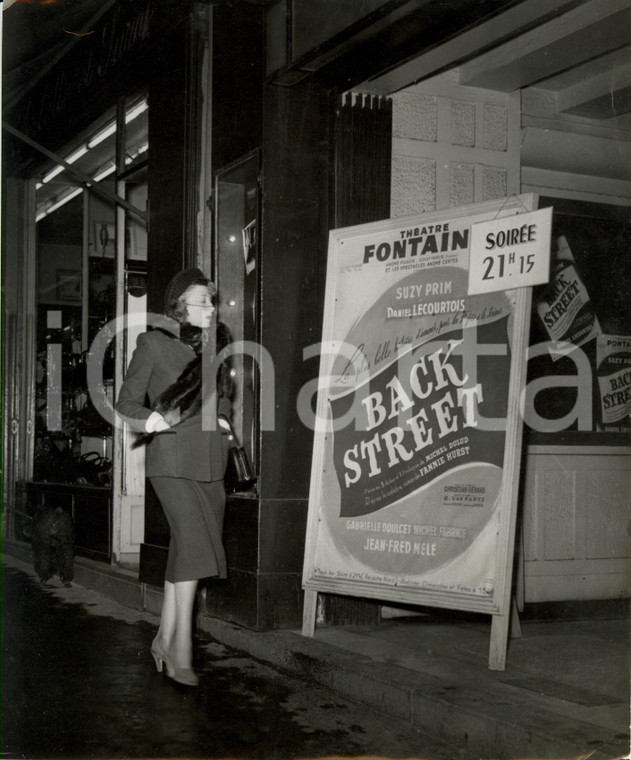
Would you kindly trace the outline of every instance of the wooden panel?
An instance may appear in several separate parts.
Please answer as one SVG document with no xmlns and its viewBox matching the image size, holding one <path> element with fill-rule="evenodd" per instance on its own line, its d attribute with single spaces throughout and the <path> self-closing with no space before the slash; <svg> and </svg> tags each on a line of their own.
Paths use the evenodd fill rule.
<svg viewBox="0 0 631 760">
<path fill-rule="evenodd" d="M 538 472 L 531 469 L 526 469 L 525 480 L 523 490 L 528 496 L 527 503 L 530 508 L 524 510 L 523 515 L 523 552 L 525 561 L 533 561 L 538 559 L 538 549 L 539 543 L 538 539 L 539 519 L 540 511 L 539 507 L 540 499 L 541 480 Z"/>
<path fill-rule="evenodd" d="M 392 101 L 382 98 L 348 95 L 337 108 L 335 124 L 335 227 L 341 227 L 373 221 L 387 217 L 389 213 L 392 152 Z"/>
<path fill-rule="evenodd" d="M 389 99 L 372 97 L 356 96 L 348 94 L 336 110 L 334 139 L 335 159 L 335 210 L 334 227 L 342 227 L 378 220 L 389 217 L 392 167 L 392 103 Z M 357 624 L 378 622 L 379 606 L 373 602 L 323 594 L 322 599 L 325 620 L 330 624 L 353 622 Z M 290 545 L 294 549 L 292 559 L 302 565 L 304 554 L 304 528 L 306 517 L 306 509 L 298 514 L 292 513 L 292 520 L 300 525 L 301 539 L 299 546 L 294 540 Z M 262 541 L 262 558 L 266 557 Z"/>
<path fill-rule="evenodd" d="M 586 516 L 587 529 L 586 534 L 586 557 L 595 558 L 627 557 L 629 553 L 629 512 L 631 489 L 631 472 L 627 471 L 607 472 L 606 478 L 602 472 L 588 472 L 585 476 L 585 496 L 587 505 Z"/>
<path fill-rule="evenodd" d="M 629 495 L 631 491 L 630 450 L 623 447 L 602 447 L 536 446 L 529 449 L 526 465 L 523 514 L 525 557 L 525 602 L 615 598 L 629 593 L 628 559 L 630 552 L 628 537 L 629 517 Z"/>
<path fill-rule="evenodd" d="M 576 503 L 575 472 L 548 471 L 543 475 L 544 533 L 544 547 L 543 556 L 545 560 L 571 559 L 575 557 L 575 513 Z"/>
<path fill-rule="evenodd" d="M 629 584 L 628 563 L 625 561 L 616 572 L 606 573 L 593 572 L 593 569 L 586 570 L 584 574 L 577 573 L 569 575 L 550 575 L 536 576 L 526 575 L 526 602 L 554 602 L 570 600 L 592 600 L 622 598 L 628 597 L 630 591 Z"/>
</svg>

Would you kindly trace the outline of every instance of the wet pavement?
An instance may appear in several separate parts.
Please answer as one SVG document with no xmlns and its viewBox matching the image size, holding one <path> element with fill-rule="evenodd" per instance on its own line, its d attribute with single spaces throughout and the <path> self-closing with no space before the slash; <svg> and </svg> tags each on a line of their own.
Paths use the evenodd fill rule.
<svg viewBox="0 0 631 760">
<path fill-rule="evenodd" d="M 43 586 L 27 564 L 14 560 L 3 567 L 2 750 L 4 758 L 230 758 L 309 758 L 353 755 L 444 759 L 461 756 L 460 752 L 402 723 L 383 717 L 307 682 L 275 671 L 272 667 L 208 639 L 198 641 L 196 665 L 202 680 L 198 689 L 182 687 L 156 672 L 148 649 L 158 624 L 154 616 L 127 608 L 82 586 L 62 587 L 57 578 Z"/>
</svg>

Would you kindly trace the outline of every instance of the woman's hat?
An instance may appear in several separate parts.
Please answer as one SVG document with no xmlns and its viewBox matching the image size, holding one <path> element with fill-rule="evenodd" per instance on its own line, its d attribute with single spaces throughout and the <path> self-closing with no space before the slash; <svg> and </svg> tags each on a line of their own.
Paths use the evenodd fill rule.
<svg viewBox="0 0 631 760">
<path fill-rule="evenodd" d="M 184 293 L 191 285 L 198 284 L 209 284 L 209 280 L 205 276 L 199 268 L 195 267 L 180 271 L 173 277 L 167 286 L 165 293 L 165 311 L 168 311 L 171 307 Z"/>
</svg>

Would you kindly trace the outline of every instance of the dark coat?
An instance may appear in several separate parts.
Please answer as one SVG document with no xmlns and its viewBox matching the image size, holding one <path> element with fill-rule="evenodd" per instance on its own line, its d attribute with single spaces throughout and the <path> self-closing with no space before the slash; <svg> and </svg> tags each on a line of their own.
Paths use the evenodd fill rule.
<svg viewBox="0 0 631 760">
<path fill-rule="evenodd" d="M 152 405 L 157 397 L 177 380 L 184 369 L 196 355 L 189 345 L 171 337 L 159 330 L 154 330 L 140 335 L 123 383 L 116 406 L 117 411 L 126 418 L 132 429 L 142 434 L 146 421 L 152 412 Z M 220 429 L 209 431 L 202 430 L 202 413 L 197 413 L 167 431 L 155 435 L 147 445 L 146 472 L 147 477 L 169 476 L 204 481 L 223 480 L 227 462 L 228 440 Z M 219 399 L 218 412 L 230 417 L 230 400 L 224 397 Z"/>
</svg>

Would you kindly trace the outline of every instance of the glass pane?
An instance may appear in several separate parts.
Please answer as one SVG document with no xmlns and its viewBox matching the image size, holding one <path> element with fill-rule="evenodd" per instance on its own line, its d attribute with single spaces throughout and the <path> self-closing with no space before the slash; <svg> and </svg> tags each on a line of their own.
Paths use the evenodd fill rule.
<svg viewBox="0 0 631 760">
<path fill-rule="evenodd" d="M 148 98 L 144 96 L 135 100 L 131 100 L 127 103 L 125 111 L 125 150 L 124 162 L 126 169 L 148 159 Z"/>
<path fill-rule="evenodd" d="M 216 185 L 216 276 L 218 288 L 218 319 L 226 324 L 234 341 L 256 341 L 258 337 L 257 319 L 259 228 L 259 198 L 258 185 L 259 161 L 257 153 L 218 174 Z M 251 356 L 234 356 L 233 371 L 236 390 L 234 399 L 233 420 L 237 432 L 256 470 L 258 470 L 258 390 L 258 370 Z"/>
<path fill-rule="evenodd" d="M 145 94 L 129 98 L 121 109 L 119 123 L 125 122 L 124 155 L 116 157 L 116 112 L 112 108 L 89 129 L 60 151 L 61 158 L 79 172 L 94 181 L 87 191 L 73 172 L 61 165 L 47 164 L 36 179 L 38 282 L 37 370 L 36 389 L 37 408 L 34 465 L 34 480 L 109 486 L 88 463 L 99 462 L 106 465 L 112 458 L 111 427 L 100 415 L 91 401 L 86 382 L 86 359 L 94 338 L 116 315 L 116 237 L 121 233 L 116 226 L 116 208 L 113 198 L 118 188 L 130 202 L 144 211 L 147 204 L 148 107 Z M 127 269 L 134 271 L 133 297 L 144 303 L 147 244 L 146 226 L 126 214 L 125 225 L 125 254 Z M 107 397 L 113 399 L 115 344 L 112 340 L 105 356 L 102 379 Z M 110 193 L 108 198 L 95 191 L 97 184 Z M 124 168 L 124 175 L 116 175 L 116 165 Z"/>
<path fill-rule="evenodd" d="M 81 435 L 78 424 L 78 411 L 84 403 L 83 390 L 78 380 L 82 344 L 83 278 L 83 198 L 81 194 L 46 216 L 37 226 L 37 283 L 36 386 L 35 390 L 36 406 L 34 464 L 34 480 L 73 483 L 77 475 L 77 464 L 80 453 Z"/>
</svg>

